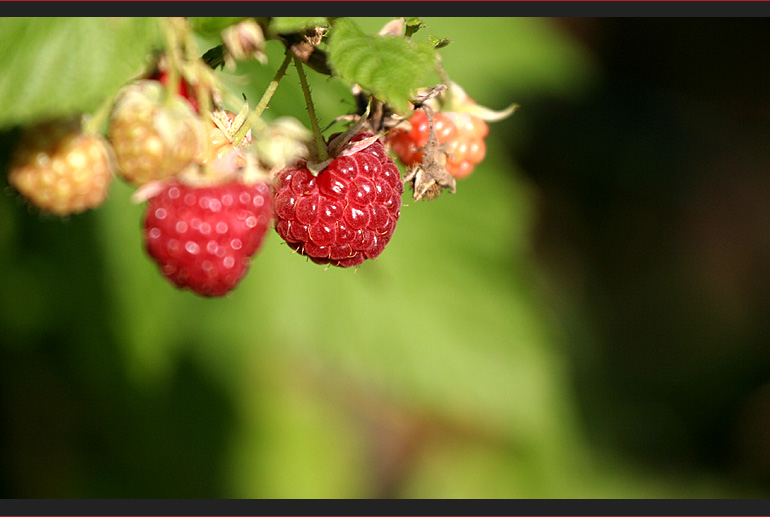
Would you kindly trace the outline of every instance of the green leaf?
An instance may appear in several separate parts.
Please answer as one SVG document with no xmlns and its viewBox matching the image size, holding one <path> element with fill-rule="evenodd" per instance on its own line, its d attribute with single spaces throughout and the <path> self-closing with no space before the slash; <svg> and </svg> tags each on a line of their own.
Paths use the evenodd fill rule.
<svg viewBox="0 0 770 517">
<path fill-rule="evenodd" d="M 428 36 L 429 40 L 432 46 L 437 49 L 443 48 L 450 44 L 451 40 L 447 38 L 439 38 L 432 36 Z"/>
<path fill-rule="evenodd" d="M 89 112 L 115 93 L 120 86 L 140 71 L 159 36 L 156 20 L 149 18 L 4 18 L 0 19 L 0 61 L 4 71 L 0 78 L 0 127 L 23 123 L 49 116 L 66 116 L 82 111 Z"/>
<path fill-rule="evenodd" d="M 328 18 L 324 17 L 273 17 L 270 21 L 270 31 L 277 34 L 286 33 L 297 32 L 310 27 L 325 26 L 329 24 Z"/>
<path fill-rule="evenodd" d="M 237 23 L 246 18 L 247 17 L 189 17 L 188 22 L 194 31 L 204 36 L 211 36 L 218 35 L 226 28 Z"/>
<path fill-rule="evenodd" d="M 411 17 L 405 19 L 405 33 L 406 37 L 410 37 L 420 29 L 427 27 L 421 19 L 417 17 Z"/>
<path fill-rule="evenodd" d="M 428 86 L 429 77 L 434 70 L 437 54 L 429 44 L 415 42 L 401 37 L 372 35 L 366 35 L 351 19 L 341 18 L 335 22 L 329 41 L 329 59 L 331 67 L 340 78 L 352 84 L 356 83 L 379 99 L 390 104 L 398 110 L 406 111 L 417 89 Z"/>
<path fill-rule="evenodd" d="M 212 48 L 205 52 L 202 57 L 203 61 L 209 66 L 214 69 L 220 68 L 224 68 L 225 62 L 225 53 L 223 45 L 219 45 Z"/>
</svg>

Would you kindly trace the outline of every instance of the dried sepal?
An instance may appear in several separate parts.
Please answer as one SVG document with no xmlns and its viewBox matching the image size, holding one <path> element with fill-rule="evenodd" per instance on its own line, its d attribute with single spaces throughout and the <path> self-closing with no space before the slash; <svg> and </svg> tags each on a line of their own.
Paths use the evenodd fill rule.
<svg viewBox="0 0 770 517">
<path fill-rule="evenodd" d="M 429 138 L 423 149 L 423 159 L 421 163 L 417 163 L 411 166 L 403 180 L 405 184 L 411 184 L 415 201 L 436 199 L 445 189 L 449 189 L 451 193 L 456 193 L 456 180 L 446 169 L 447 154 L 438 141 L 433 124 L 433 109 L 425 103 L 420 108 L 424 110 L 428 118 L 429 126 Z"/>
</svg>

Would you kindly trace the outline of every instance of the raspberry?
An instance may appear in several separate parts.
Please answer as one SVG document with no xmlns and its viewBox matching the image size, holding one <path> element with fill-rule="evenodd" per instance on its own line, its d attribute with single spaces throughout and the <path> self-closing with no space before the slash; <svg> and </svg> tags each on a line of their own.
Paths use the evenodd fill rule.
<svg viewBox="0 0 770 517">
<path fill-rule="evenodd" d="M 26 129 L 22 134 L 11 159 L 9 181 L 29 202 L 45 211 L 61 216 L 78 213 L 100 206 L 107 197 L 112 176 L 112 164 L 108 143 L 100 135 L 83 133 L 77 124 L 56 120 L 38 123 Z"/>
<path fill-rule="evenodd" d="M 183 184 L 171 179 L 162 191 L 148 201 L 144 221 L 144 239 L 147 252 L 157 263 L 163 275 L 179 288 L 187 288 L 203 296 L 222 296 L 233 289 L 247 272 L 251 258 L 260 247 L 272 217 L 272 202 L 268 185 L 261 182 L 249 185 L 235 181 L 220 185 L 196 187 Z"/>
<path fill-rule="evenodd" d="M 366 148 L 334 159 L 315 177 L 303 161 L 283 169 L 274 178 L 274 202 L 277 233 L 293 248 L 316 263 L 345 267 L 357 266 L 379 255 L 391 238 L 400 214 L 403 186 L 398 168 L 386 152 L 382 141 L 376 140 Z M 375 136 L 363 131 L 352 138 L 351 143 Z"/>
<path fill-rule="evenodd" d="M 108 133 L 116 155 L 119 173 L 127 180 L 136 185 L 142 185 L 150 181 L 166 179 L 179 173 L 194 160 L 200 151 L 205 134 L 202 120 L 193 110 L 189 103 L 181 97 L 175 96 L 168 101 L 165 97 L 166 91 L 159 81 L 144 80 L 133 83 L 120 92 L 110 118 Z"/>
<path fill-rule="evenodd" d="M 486 152 L 485 138 L 489 132 L 489 126 L 484 120 L 472 114 L 463 112 L 435 112 L 434 117 L 434 128 L 439 144 L 444 144 L 443 150 L 447 153 L 446 171 L 458 180 L 464 178 L 472 173 L 476 165 L 484 159 Z M 423 161 L 422 148 L 428 141 L 429 127 L 427 116 L 423 110 L 416 110 L 409 119 L 412 127 L 409 131 L 397 128 L 390 132 L 388 139 L 391 149 L 406 167 Z"/>
</svg>

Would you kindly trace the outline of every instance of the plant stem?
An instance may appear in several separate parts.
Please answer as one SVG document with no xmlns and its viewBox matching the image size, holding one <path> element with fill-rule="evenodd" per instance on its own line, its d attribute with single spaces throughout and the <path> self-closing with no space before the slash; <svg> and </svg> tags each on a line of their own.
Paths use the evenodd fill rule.
<svg viewBox="0 0 770 517">
<path fill-rule="evenodd" d="M 233 137 L 233 143 L 236 147 L 245 136 L 249 130 L 256 122 L 267 107 L 278 86 L 280 81 L 285 74 L 291 60 L 292 54 L 287 50 L 285 58 L 272 80 L 269 84 L 258 104 L 248 117 L 242 126 L 238 130 Z"/>
<path fill-rule="evenodd" d="M 306 78 L 301 60 L 293 55 L 296 69 L 297 69 L 302 89 L 305 99 L 312 129 L 315 141 L 316 152 L 318 161 L 325 161 L 328 157 L 327 149 L 320 128 L 313 105 L 309 86 Z"/>
<path fill-rule="evenodd" d="M 198 105 L 198 111 L 205 119 L 209 119 L 211 111 L 210 92 L 210 85 L 203 71 L 208 71 L 206 66 L 200 57 L 199 50 L 194 38 L 193 32 L 184 18 L 176 18 L 179 33 L 181 34 L 181 45 L 184 51 L 184 61 L 188 68 L 188 74 L 192 74 L 195 91 L 195 95 Z M 182 77 L 183 80 L 188 78 Z"/>
<path fill-rule="evenodd" d="M 162 32 L 164 37 L 166 49 L 164 54 L 168 64 L 168 79 L 166 85 L 166 103 L 170 104 L 179 90 L 179 84 L 181 80 L 179 73 L 178 52 L 178 36 L 176 27 L 172 18 L 160 18 Z"/>
<path fill-rule="evenodd" d="M 101 129 L 111 112 L 114 102 L 114 96 L 110 96 L 102 101 L 101 103 L 93 113 L 85 116 L 83 123 L 83 132 L 87 134 L 97 134 L 101 132 Z"/>
<path fill-rule="evenodd" d="M 453 110 L 454 104 L 454 98 L 453 89 L 451 86 L 451 80 L 443 66 L 443 65 L 440 61 L 437 65 L 436 69 L 441 81 L 448 88 L 444 92 L 444 100 L 443 105 L 445 105 L 447 110 L 449 111 Z"/>
</svg>

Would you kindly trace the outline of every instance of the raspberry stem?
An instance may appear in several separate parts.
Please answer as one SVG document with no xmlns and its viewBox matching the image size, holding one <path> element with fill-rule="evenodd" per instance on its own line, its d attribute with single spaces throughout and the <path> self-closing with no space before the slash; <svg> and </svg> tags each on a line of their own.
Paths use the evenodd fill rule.
<svg viewBox="0 0 770 517">
<path fill-rule="evenodd" d="M 114 96 L 109 96 L 103 100 L 93 113 L 84 115 L 82 127 L 85 134 L 93 135 L 101 133 L 103 127 L 111 112 L 114 102 Z"/>
<path fill-rule="evenodd" d="M 296 69 L 297 69 L 302 89 L 304 95 L 315 142 L 316 159 L 322 162 L 328 159 L 327 149 L 318 122 L 311 97 L 310 90 L 304 71 L 302 62 L 298 57 L 293 56 Z"/>
<path fill-rule="evenodd" d="M 193 66 L 188 69 L 188 73 L 192 73 L 194 79 L 193 82 L 195 89 L 195 96 L 198 106 L 199 113 L 206 114 L 211 113 L 210 91 L 211 86 L 208 74 L 208 67 L 200 57 L 200 53 L 189 25 L 186 22 L 180 25 L 181 39 L 181 44 L 184 50 L 184 55 L 186 63 Z"/>
<path fill-rule="evenodd" d="M 448 107 L 445 109 L 448 111 L 452 111 L 454 104 L 454 97 L 453 92 L 451 86 L 452 82 L 448 74 L 444 68 L 442 63 L 440 61 L 437 65 L 436 70 L 442 83 L 448 86 L 442 93 L 444 94 L 443 104 Z"/>
<path fill-rule="evenodd" d="M 269 84 L 258 104 L 235 134 L 233 137 L 233 144 L 237 146 L 256 122 L 266 108 L 269 102 L 277 89 L 280 81 L 286 73 L 286 71 L 291 60 L 292 54 L 287 50 L 284 61 L 277 71 L 273 79 Z"/>
<path fill-rule="evenodd" d="M 177 94 L 180 85 L 181 79 L 179 72 L 179 60 L 178 51 L 179 43 L 177 31 L 178 29 L 172 18 L 160 18 L 161 22 L 161 28 L 165 42 L 165 55 L 168 62 L 168 79 L 166 85 L 166 94 L 165 96 L 167 104 L 170 104 Z"/>
</svg>

